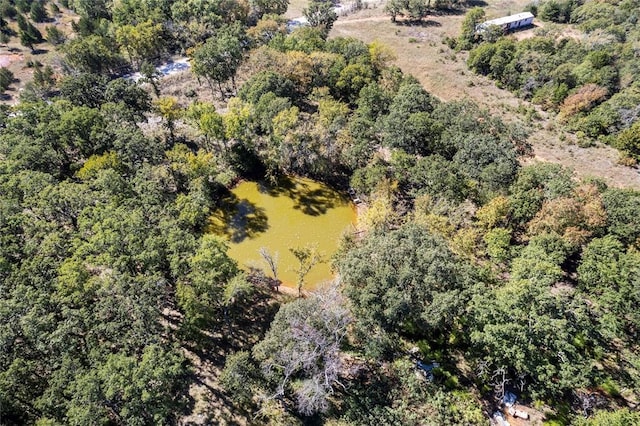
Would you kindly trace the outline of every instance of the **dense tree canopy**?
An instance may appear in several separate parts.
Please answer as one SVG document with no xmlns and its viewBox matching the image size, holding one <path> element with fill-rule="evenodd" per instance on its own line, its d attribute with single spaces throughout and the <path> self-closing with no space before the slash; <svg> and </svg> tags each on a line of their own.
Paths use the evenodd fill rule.
<svg viewBox="0 0 640 426">
<path fill-rule="evenodd" d="M 5 424 L 182 424 L 202 415 L 202 421 L 271 424 L 486 424 L 486 407 L 497 407 L 506 390 L 518 393 L 520 401 L 545 416 L 579 424 L 637 423 L 635 412 L 622 407 L 640 397 L 638 341 L 640 192 L 609 187 L 595 179 L 580 180 L 562 166 L 518 161 L 530 152 L 527 127 L 504 122 L 468 100 L 441 102 L 391 63 L 393 56 L 383 45 L 327 35 L 335 18 L 331 2 L 309 6 L 314 26 L 286 32 L 283 1 L 116 0 L 58 2 L 79 14 L 73 25 L 76 34 L 60 38 L 61 68 L 34 65 L 34 85 L 17 105 L 0 108 L 0 421 Z M 241 179 L 262 179 L 266 191 L 294 191 L 278 184 L 289 174 L 319 179 L 359 202 L 357 229 L 347 230 L 330 262 L 336 272 L 336 283 L 312 293 L 304 289 L 310 266 L 322 256 L 307 240 L 292 248 L 300 292 L 275 292 L 278 266 L 266 248 L 259 254 L 272 260 L 269 271 L 235 262 L 227 255 L 228 241 L 212 232 L 211 212 L 232 197 L 228 189 Z M 635 85 L 625 77 L 634 70 L 628 45 L 636 34 L 630 29 L 629 36 L 589 50 L 576 41 L 539 36 L 519 43 L 505 38 L 479 45 L 469 55 L 469 66 L 528 96 L 554 105 L 568 123 L 594 124 L 599 113 L 627 151 L 636 149 Z M 595 2 L 545 3 L 540 9 L 548 19 L 573 22 L 590 35 L 612 12 L 617 17 L 610 33 L 630 26 L 627 12 L 636 4 L 630 0 L 597 8 Z M 201 90 L 183 94 L 169 91 L 153 64 L 176 51 L 189 54 L 192 68 L 181 77 L 216 89 L 216 100 Z M 36 2 L 2 2 L 0 13 L 28 35 L 30 20 L 46 19 Z M 467 18 L 461 43 L 477 42 L 473 23 L 482 17 L 476 8 Z M 14 83 L 12 74 L 0 69 L 0 89 Z M 418 15 L 426 11 L 421 2 L 400 5 Z M 118 78 L 140 67 L 143 79 Z"/>
<path fill-rule="evenodd" d="M 394 333 L 443 334 L 450 330 L 465 301 L 466 273 L 462 264 L 458 262 L 442 240 L 430 235 L 422 227 L 408 226 L 387 234 L 369 238 L 361 247 L 350 252 L 348 256 L 340 262 L 340 271 L 345 284 L 345 293 L 353 303 L 354 313 L 360 323 L 363 342 L 377 356 L 392 348 L 385 348 L 384 343 L 394 341 Z"/>
</svg>

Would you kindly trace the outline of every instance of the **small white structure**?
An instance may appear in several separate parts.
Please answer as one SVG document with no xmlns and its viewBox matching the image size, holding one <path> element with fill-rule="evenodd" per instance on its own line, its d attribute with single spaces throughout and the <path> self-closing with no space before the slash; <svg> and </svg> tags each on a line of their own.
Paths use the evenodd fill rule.
<svg viewBox="0 0 640 426">
<path fill-rule="evenodd" d="M 524 12 L 516 14 L 483 22 L 475 27 L 477 32 L 482 32 L 490 26 L 494 25 L 502 28 L 505 32 L 507 31 L 525 27 L 529 26 L 533 24 L 534 15 L 529 12 Z"/>
</svg>

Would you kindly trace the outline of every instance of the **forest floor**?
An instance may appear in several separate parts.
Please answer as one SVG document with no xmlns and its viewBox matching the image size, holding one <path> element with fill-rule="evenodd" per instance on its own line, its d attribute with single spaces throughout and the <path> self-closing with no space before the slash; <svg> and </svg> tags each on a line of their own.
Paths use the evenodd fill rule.
<svg viewBox="0 0 640 426">
<path fill-rule="evenodd" d="M 236 311 L 230 314 L 230 323 L 224 326 L 217 332 L 203 332 L 198 340 L 200 344 L 196 346 L 184 345 L 183 352 L 194 367 L 192 384 L 189 391 L 193 404 L 189 415 L 181 417 L 178 422 L 179 426 L 196 425 L 230 425 L 239 426 L 261 423 L 252 416 L 256 414 L 245 411 L 228 398 L 220 383 L 220 378 L 227 356 L 242 350 L 248 350 L 263 337 L 281 304 L 294 300 L 297 294 L 282 290 L 282 286 L 277 293 L 261 288 L 243 304 L 236 307 Z M 179 323 L 180 314 L 172 311 L 168 317 L 172 317 L 175 324 Z"/>
<path fill-rule="evenodd" d="M 456 52 L 443 43 L 445 37 L 457 37 L 464 17 L 463 11 L 430 15 L 418 23 L 399 22 L 394 24 L 384 12 L 384 2 L 369 4 L 368 8 L 340 18 L 335 22 L 330 37 L 348 36 L 360 39 L 368 43 L 377 40 L 390 47 L 397 57 L 394 63 L 405 72 L 414 75 L 423 85 L 428 92 L 445 101 L 469 98 L 508 122 L 519 121 L 531 129 L 530 143 L 533 147 L 533 156 L 524 162 L 543 161 L 557 163 L 574 169 L 577 175 L 583 177 L 591 176 L 601 178 L 612 186 L 640 188 L 640 175 L 636 167 L 629 167 L 618 164 L 620 156 L 617 150 L 606 146 L 582 147 L 578 146 L 573 135 L 563 130 L 561 125 L 555 121 L 555 115 L 544 111 L 532 104 L 517 97 L 511 92 L 499 88 L 488 78 L 473 74 L 466 66 L 467 52 Z M 488 0 L 485 9 L 488 19 L 520 12 L 530 0 Z M 534 27 L 514 34 L 518 38 L 532 37 L 542 25 L 537 21 Z M 296 0 L 291 4 L 299 10 L 304 0 Z"/>
</svg>

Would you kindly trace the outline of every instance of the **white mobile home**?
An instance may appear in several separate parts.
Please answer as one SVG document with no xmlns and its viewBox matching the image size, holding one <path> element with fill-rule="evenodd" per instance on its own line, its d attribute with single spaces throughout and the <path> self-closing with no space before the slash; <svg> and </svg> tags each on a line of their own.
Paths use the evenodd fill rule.
<svg viewBox="0 0 640 426">
<path fill-rule="evenodd" d="M 507 31 L 525 27 L 529 26 L 533 24 L 534 15 L 529 12 L 523 12 L 521 13 L 504 17 L 487 21 L 484 22 L 476 26 L 476 31 L 481 32 L 490 26 L 495 25 L 501 27 L 505 32 Z"/>
</svg>

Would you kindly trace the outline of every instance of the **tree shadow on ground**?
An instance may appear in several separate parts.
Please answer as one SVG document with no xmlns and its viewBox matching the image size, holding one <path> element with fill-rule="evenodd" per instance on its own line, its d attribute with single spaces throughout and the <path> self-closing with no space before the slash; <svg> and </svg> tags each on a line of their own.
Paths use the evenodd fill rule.
<svg viewBox="0 0 640 426">
<path fill-rule="evenodd" d="M 207 228 L 207 232 L 212 232 L 218 235 L 226 235 L 231 243 L 239 243 L 243 241 L 247 238 L 251 239 L 268 230 L 269 226 L 268 222 L 268 218 L 264 209 L 245 199 L 240 199 L 235 194 L 231 194 L 222 201 L 219 209 L 209 218 L 209 222 Z"/>
<path fill-rule="evenodd" d="M 484 0 L 467 0 L 466 5 L 468 8 L 477 7 L 484 7 L 488 6 L 488 3 Z"/>
<path fill-rule="evenodd" d="M 252 413 L 235 403 L 219 384 L 219 378 L 228 356 L 242 350 L 249 350 L 263 338 L 280 306 L 283 297 L 266 286 L 256 285 L 252 294 L 228 309 L 225 321 L 222 314 L 205 329 L 199 330 L 190 330 L 190 334 L 183 336 L 182 345 L 195 368 L 191 377 L 193 382 L 199 390 L 200 395 L 197 399 L 197 406 L 191 413 L 188 420 L 183 421 L 179 424 L 221 424 L 236 425 L 247 424 L 246 420 L 252 418 Z"/>
<path fill-rule="evenodd" d="M 436 16 L 461 15 L 466 13 L 470 9 L 474 7 L 484 7 L 488 6 L 488 2 L 484 0 L 469 0 L 464 3 L 460 4 L 456 7 L 444 7 L 430 10 L 429 14 Z"/>
<path fill-rule="evenodd" d="M 394 401 L 394 397 L 390 391 L 394 386 L 392 378 L 374 369 L 363 367 L 358 372 L 356 376 L 348 378 L 348 387 L 335 389 L 342 403 L 337 409 L 337 413 L 340 417 L 348 422 L 364 422 L 373 420 L 379 418 L 380 412 L 384 412 L 385 408 L 391 408 Z"/>
<path fill-rule="evenodd" d="M 441 23 L 433 20 L 425 19 L 427 20 L 400 20 L 396 22 L 399 26 L 416 27 L 441 27 L 442 25 Z"/>
</svg>

